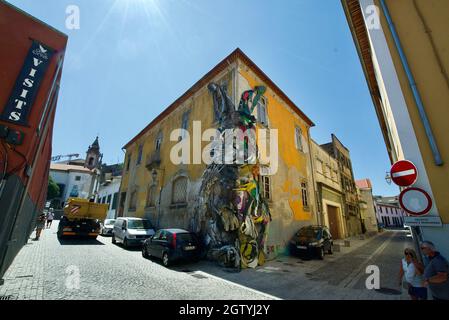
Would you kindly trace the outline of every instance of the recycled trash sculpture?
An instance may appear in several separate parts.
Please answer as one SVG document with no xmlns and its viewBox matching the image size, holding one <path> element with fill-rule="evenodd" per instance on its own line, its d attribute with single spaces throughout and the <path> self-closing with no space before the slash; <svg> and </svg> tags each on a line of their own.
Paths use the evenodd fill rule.
<svg viewBox="0 0 449 320">
<path fill-rule="evenodd" d="M 255 126 L 256 120 L 252 113 L 266 90 L 262 85 L 243 93 L 237 111 L 225 88 L 213 83 L 209 83 L 208 88 L 212 96 L 215 116 L 218 120 L 220 136 L 217 142 L 220 149 L 225 151 L 216 154 L 213 162 L 206 169 L 202 177 L 202 183 L 199 193 L 197 209 L 192 220 L 192 229 L 197 232 L 201 231 L 204 237 L 208 257 L 219 261 L 223 266 L 239 268 L 255 267 L 264 264 L 265 258 L 264 245 L 271 216 L 268 205 L 262 195 L 259 185 L 260 173 L 257 154 L 257 146 L 251 136 L 255 137 Z M 237 142 L 233 142 L 232 154 L 226 153 L 226 138 L 236 132 Z M 239 156 L 243 156 L 243 162 L 237 161 Z M 222 160 L 231 157 L 231 163 Z M 239 150 L 238 145 L 243 145 L 243 150 Z"/>
</svg>

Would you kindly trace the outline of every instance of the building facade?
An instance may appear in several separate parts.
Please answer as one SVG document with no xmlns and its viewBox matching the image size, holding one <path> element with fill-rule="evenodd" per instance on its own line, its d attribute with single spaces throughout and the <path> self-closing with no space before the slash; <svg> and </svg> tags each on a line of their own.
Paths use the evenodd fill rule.
<svg viewBox="0 0 449 320">
<path fill-rule="evenodd" d="M 387 197 L 375 196 L 374 201 L 377 219 L 378 223 L 388 228 L 400 228 L 404 227 L 404 220 L 405 214 L 404 209 L 400 208 L 398 198 L 397 196 L 391 197 Z"/>
<path fill-rule="evenodd" d="M 372 185 L 370 179 L 364 179 L 360 180 L 356 180 L 356 185 L 358 194 L 360 211 L 362 222 L 364 229 L 363 231 L 369 234 L 373 234 L 378 232 L 378 221 L 376 213 L 376 209 L 374 203 L 372 191 Z"/>
<path fill-rule="evenodd" d="M 58 197 L 52 200 L 52 207 L 58 209 L 62 209 L 67 200 L 72 197 L 77 197 L 87 199 L 89 196 L 94 175 L 92 171 L 79 165 L 72 165 L 61 163 L 51 163 L 50 168 L 50 175 L 55 182 L 59 186 L 60 193 Z"/>
<path fill-rule="evenodd" d="M 102 165 L 101 170 L 101 174 L 99 180 L 99 187 L 97 192 L 96 203 L 109 204 L 109 207 L 106 219 L 112 219 L 116 218 L 117 214 L 118 203 L 119 197 L 120 188 L 123 169 L 123 164 L 117 164 L 113 165 Z"/>
<path fill-rule="evenodd" d="M 361 217 L 360 216 L 359 203 L 350 156 L 350 152 L 333 133 L 332 136 L 332 141 L 320 146 L 335 159 L 337 160 L 339 167 L 339 172 L 340 176 L 339 179 L 343 195 L 344 203 L 345 220 L 347 233 L 348 236 L 354 236 L 362 233 Z"/>
<path fill-rule="evenodd" d="M 449 178 L 449 109 L 445 106 L 449 105 L 449 43 L 447 39 L 449 2 L 442 0 L 417 0 L 413 1 L 379 0 L 341 0 L 362 65 L 390 158 L 392 163 L 404 159 L 412 161 L 418 169 L 418 178 L 414 186 L 423 189 L 430 195 L 433 205 L 428 215 L 441 223 L 433 226 L 419 226 L 415 232 L 419 240 L 432 240 L 445 257 L 449 255 L 449 189 L 447 185 Z"/>
<path fill-rule="evenodd" d="M 339 163 L 327 152 L 322 148 L 315 141 L 311 140 L 311 152 L 316 192 L 317 208 L 319 219 L 319 223 L 328 226 L 331 233 L 334 239 L 347 238 L 346 223 L 344 196 L 342 192 L 340 181 Z"/>
<path fill-rule="evenodd" d="M 271 217 L 264 224 L 264 232 L 257 237 L 262 238 L 263 250 L 267 256 L 274 256 L 285 249 L 291 237 L 301 226 L 317 223 L 310 154 L 310 128 L 314 124 L 240 49 L 236 49 L 151 122 L 148 126 L 124 146 L 126 153 L 122 182 L 120 190 L 119 215 L 128 216 L 147 217 L 158 227 L 177 227 L 200 232 L 206 229 L 216 228 L 217 233 L 223 233 L 223 229 L 233 230 L 235 222 L 241 229 L 252 223 L 246 219 L 242 224 L 240 216 L 243 204 L 256 195 L 257 208 L 250 206 L 253 210 L 269 211 Z M 234 105 L 240 117 L 255 118 L 255 125 L 258 142 L 257 166 L 251 166 L 250 182 L 235 190 L 231 188 L 228 192 L 236 192 L 236 205 L 226 205 L 226 209 L 233 208 L 235 214 L 221 213 L 221 221 L 212 221 L 209 211 L 203 217 L 196 214 L 211 203 L 201 205 L 202 190 L 212 169 L 201 160 L 212 138 L 205 129 L 217 129 L 223 122 L 224 107 Z M 181 154 L 179 148 L 180 144 L 188 147 L 179 164 L 172 160 Z M 223 194 L 223 187 L 217 184 L 206 195 Z M 246 105 L 253 107 L 250 115 L 243 113 Z M 269 159 L 264 166 L 258 162 L 261 158 Z M 239 174 L 249 168 L 239 167 Z M 227 174 L 222 174 L 223 180 L 229 181 Z M 182 132 L 173 131 L 180 128 L 187 130 Z M 227 110 L 231 115 L 236 110 Z M 264 142 L 269 148 L 262 148 Z M 195 145 L 195 139 L 201 140 Z"/>
</svg>

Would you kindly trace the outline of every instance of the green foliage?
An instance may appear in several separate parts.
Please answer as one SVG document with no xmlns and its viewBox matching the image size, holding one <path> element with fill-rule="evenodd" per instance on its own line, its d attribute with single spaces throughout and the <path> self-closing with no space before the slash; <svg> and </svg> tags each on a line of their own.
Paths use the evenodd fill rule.
<svg viewBox="0 0 449 320">
<path fill-rule="evenodd" d="M 51 200 L 59 196 L 60 191 L 59 187 L 54 181 L 50 175 L 49 179 L 47 195 L 47 200 Z"/>
</svg>

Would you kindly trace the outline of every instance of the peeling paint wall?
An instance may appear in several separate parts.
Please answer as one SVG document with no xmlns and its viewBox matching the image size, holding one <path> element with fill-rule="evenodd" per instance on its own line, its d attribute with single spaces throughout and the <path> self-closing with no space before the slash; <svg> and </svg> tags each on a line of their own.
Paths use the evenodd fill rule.
<svg viewBox="0 0 449 320">
<path fill-rule="evenodd" d="M 191 229 L 201 186 L 203 182 L 201 178 L 207 167 L 205 164 L 174 165 L 170 160 L 170 150 L 177 142 L 170 142 L 170 133 L 175 129 L 181 128 L 184 114 L 189 111 L 187 129 L 192 136 L 193 121 L 201 121 L 203 129 L 219 127 L 215 119 L 212 97 L 206 85 L 193 94 L 192 98 L 182 104 L 127 148 L 121 189 L 121 193 L 126 192 L 123 214 L 125 216 L 147 217 L 158 227 L 174 227 Z M 277 129 L 279 134 L 279 166 L 276 174 L 269 177 L 270 193 L 268 204 L 273 220 L 268 226 L 265 250 L 268 259 L 272 259 L 278 254 L 284 252 L 291 237 L 300 227 L 317 223 L 315 199 L 309 148 L 310 142 L 309 125 L 281 99 L 274 94 L 271 88 L 263 83 L 243 62 L 239 61 L 215 77 L 211 82 L 227 84 L 227 93 L 237 107 L 243 93 L 258 86 L 266 86 L 265 96 L 267 103 L 268 126 L 257 123 L 257 131 L 262 128 Z M 173 185 L 178 177 L 185 177 L 187 181 L 187 197 L 185 203 L 173 204 Z M 302 150 L 298 150 L 296 136 L 297 128 L 302 133 L 301 140 Z M 148 165 L 155 153 L 159 153 L 160 163 Z M 160 152 L 155 151 L 158 136 L 162 136 Z M 141 164 L 137 164 L 140 146 L 143 146 Z M 191 150 L 191 160 L 197 151 Z M 255 109 L 253 115 L 258 118 L 257 109 Z M 202 142 L 203 149 L 209 142 Z M 155 201 L 150 200 L 154 194 Z M 127 165 L 130 158 L 129 171 Z M 303 204 L 307 199 L 307 207 Z M 202 229 L 208 227 L 203 224 Z M 306 193 L 306 199 L 302 196 Z"/>
</svg>

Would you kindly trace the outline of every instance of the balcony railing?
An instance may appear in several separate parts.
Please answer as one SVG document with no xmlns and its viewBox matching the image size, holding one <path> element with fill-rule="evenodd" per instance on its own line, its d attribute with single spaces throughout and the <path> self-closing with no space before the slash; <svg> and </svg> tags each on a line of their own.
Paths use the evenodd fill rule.
<svg viewBox="0 0 449 320">
<path fill-rule="evenodd" d="M 158 167 L 159 166 L 161 162 L 161 158 L 160 151 L 154 151 L 154 152 L 147 155 L 146 162 L 146 168 L 149 170 L 151 170 Z"/>
</svg>

